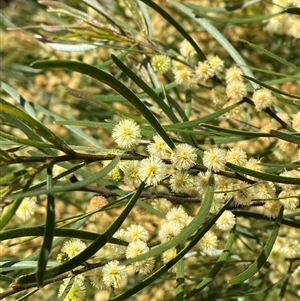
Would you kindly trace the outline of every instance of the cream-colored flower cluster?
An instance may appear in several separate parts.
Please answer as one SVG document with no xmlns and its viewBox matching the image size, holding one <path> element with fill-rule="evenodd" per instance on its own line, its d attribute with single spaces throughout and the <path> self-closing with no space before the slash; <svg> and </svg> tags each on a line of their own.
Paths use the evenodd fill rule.
<svg viewBox="0 0 300 301">
<path fill-rule="evenodd" d="M 298 15 L 289 14 L 284 12 L 284 9 L 294 6 L 299 6 L 299 0 L 274 0 L 272 5 L 268 13 L 275 15 L 267 21 L 267 25 L 266 23 L 265 29 L 269 34 L 285 35 L 296 39 L 300 39 L 300 23 Z"/>
</svg>

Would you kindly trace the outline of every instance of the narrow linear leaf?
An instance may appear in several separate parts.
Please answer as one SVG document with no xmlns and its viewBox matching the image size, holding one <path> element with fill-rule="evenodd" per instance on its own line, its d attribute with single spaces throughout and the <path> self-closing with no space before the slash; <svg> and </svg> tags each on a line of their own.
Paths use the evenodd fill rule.
<svg viewBox="0 0 300 301">
<path fill-rule="evenodd" d="M 229 255 L 235 238 L 235 234 L 236 234 L 235 230 L 232 230 L 229 235 L 225 244 L 224 249 L 221 255 L 218 259 L 216 263 L 210 271 L 208 275 L 204 277 L 200 283 L 190 292 L 185 296 L 184 295 L 184 300 L 189 300 L 194 296 L 204 289 L 216 276 L 219 272 L 225 263 Z"/>
<path fill-rule="evenodd" d="M 53 194 L 47 194 L 47 203 L 46 222 L 44 236 L 43 241 L 40 252 L 36 274 L 36 278 L 39 289 L 43 287 L 44 275 L 52 245 L 55 229 L 55 199 Z M 51 189 L 53 187 L 52 168 L 54 166 L 49 166 L 47 169 L 47 189 Z"/>
<path fill-rule="evenodd" d="M 294 143 L 300 145 L 300 137 L 299 133 L 295 133 L 298 135 L 293 135 L 283 132 L 275 130 L 271 130 L 270 133 L 271 134 L 280 139 Z"/>
<path fill-rule="evenodd" d="M 262 268 L 270 254 L 272 250 L 274 244 L 277 238 L 281 223 L 283 216 L 283 207 L 281 207 L 281 208 L 272 231 L 263 249 L 255 261 L 244 271 L 238 275 L 229 280 L 229 283 L 235 285 L 243 282 L 247 280 L 253 276 Z"/>
<path fill-rule="evenodd" d="M 246 211 L 241 211 L 239 210 L 234 212 L 236 216 L 239 216 L 247 218 L 252 218 L 255 220 L 263 220 L 270 221 L 270 219 L 269 217 L 262 214 Z M 288 219 L 289 218 L 283 218 L 281 223 L 287 226 L 292 227 L 298 229 L 300 229 L 300 221 Z"/>
<path fill-rule="evenodd" d="M 256 23 L 261 21 L 265 21 L 282 13 L 283 12 L 279 12 L 271 14 L 261 15 L 257 15 L 253 17 L 230 18 L 222 18 L 214 17 L 201 13 L 198 12 L 196 17 L 201 17 L 212 21 L 217 23 L 230 24 L 245 24 Z"/>
<path fill-rule="evenodd" d="M 67 300 L 66 299 L 66 297 L 69 292 L 71 289 L 73 285 L 75 280 L 75 276 L 74 276 L 70 278 L 69 279 L 67 285 L 66 285 L 64 290 L 60 296 L 58 300 L 59 301 Z"/>
<path fill-rule="evenodd" d="M 240 41 L 247 45 L 259 52 L 264 54 L 276 60 L 282 64 L 293 69 L 297 72 L 300 73 L 300 68 L 286 60 L 265 49 L 252 43 L 245 40 L 242 40 Z"/>
<path fill-rule="evenodd" d="M 13 135 L 8 134 L 3 132 L 0 132 L 0 137 L 2 137 L 9 140 L 17 143 L 21 145 L 34 146 L 32 147 L 41 148 L 55 148 L 55 146 L 41 141 L 37 141 L 26 139 L 19 138 Z"/>
<path fill-rule="evenodd" d="M 17 197 L 5 212 L 0 218 L 0 229 L 3 229 L 8 223 L 15 214 L 15 213 L 21 204 L 23 197 Z M 30 187 L 33 181 L 33 177 L 29 179 L 28 179 L 23 189 L 22 188 L 22 192 L 26 192 Z"/>
<path fill-rule="evenodd" d="M 280 94 L 283 95 L 288 96 L 294 98 L 300 99 L 300 96 L 293 94 L 287 93 L 281 90 L 275 88 L 263 82 L 252 77 L 250 77 L 246 75 L 242 75 L 242 76 L 250 81 L 252 81 L 270 90 Z"/>
<path fill-rule="evenodd" d="M 116 166 L 120 159 L 120 157 L 116 156 L 110 163 L 98 172 L 92 175 L 88 174 L 88 176 L 85 180 L 76 182 L 71 184 L 67 184 L 63 186 L 60 186 L 54 187 L 50 189 L 43 189 L 24 192 L 20 193 L 12 194 L 13 197 L 20 197 L 35 196 L 49 193 L 54 194 L 58 192 L 62 192 L 71 191 L 81 188 L 92 183 L 97 183 L 97 181 L 105 176 Z"/>
<path fill-rule="evenodd" d="M 300 7 L 290 7 L 286 9 L 285 10 L 286 13 L 300 15 Z"/>
<path fill-rule="evenodd" d="M 158 5 L 153 1 L 149 0 L 139 0 L 153 9 L 158 13 L 165 19 L 173 26 L 177 29 L 177 30 L 193 47 L 196 51 L 201 61 L 205 61 L 206 57 L 198 45 L 194 40 L 185 30 L 174 18 Z"/>
<path fill-rule="evenodd" d="M 147 120 L 160 135 L 169 146 L 173 149 L 175 146 L 173 142 L 164 130 L 160 124 L 157 120 L 149 110 L 140 100 L 135 94 L 122 83 L 110 74 L 84 63 L 73 61 L 55 60 L 57 61 L 39 61 L 32 64 L 32 68 L 44 69 L 42 68 L 65 69 L 75 71 L 84 74 L 88 75 L 100 81 L 109 86 L 115 90 L 122 95 L 133 104 L 136 108 Z"/>
<path fill-rule="evenodd" d="M 259 0 L 252 0 L 244 3 L 243 2 L 236 4 L 217 7 L 207 7 L 193 4 L 187 3 L 186 6 L 192 9 L 196 12 L 208 12 L 221 13 L 225 13 L 249 7 L 261 1 Z"/>
<path fill-rule="evenodd" d="M 179 260 L 176 265 L 176 279 L 175 296 L 174 301 L 181 301 L 183 300 L 184 292 L 184 281 L 185 277 L 184 264 L 184 260 L 183 258 Z"/>
<path fill-rule="evenodd" d="M 0 83 L 0 87 L 15 100 L 16 100 L 16 102 L 20 104 L 31 117 L 38 120 L 38 118 L 36 112 L 33 108 L 30 103 L 29 103 L 14 89 L 12 87 L 1 81 Z"/>
<path fill-rule="evenodd" d="M 91 94 L 80 91 L 76 89 L 68 88 L 67 87 L 68 92 L 73 95 L 82 99 L 93 102 L 99 105 L 99 104 L 103 107 L 115 113 L 121 115 L 119 116 L 124 116 L 133 120 L 137 122 L 141 123 L 145 122 L 145 119 L 142 118 L 131 113 L 124 111 L 126 110 L 121 110 L 116 108 L 111 104 L 107 103 L 103 101 L 99 98 L 97 98 Z"/>
<path fill-rule="evenodd" d="M 62 140 L 38 121 L 23 111 L 16 107 L 8 103 L 3 103 L 1 100 L 1 106 L 0 104 L 1 111 L 2 111 L 15 117 L 19 119 L 25 123 L 37 133 L 50 142 L 59 149 L 68 154 L 74 154 L 74 151 Z"/>
<path fill-rule="evenodd" d="M 44 275 L 44 280 L 50 279 L 61 274 L 71 270 L 82 264 L 92 256 L 108 242 L 109 242 L 112 237 L 122 224 L 132 209 L 139 197 L 143 190 L 145 186 L 144 181 L 142 183 L 130 200 L 126 206 L 123 211 L 118 217 L 108 228 L 103 234 L 102 236 L 97 239 L 83 251 L 81 253 L 62 264 L 57 267 L 47 270 Z M 35 283 L 35 274 L 29 274 L 31 275 L 21 276 L 16 282 L 20 284 Z"/>
<path fill-rule="evenodd" d="M 272 137 L 272 135 L 268 133 L 255 132 L 238 130 L 230 129 L 228 129 L 212 125 L 208 124 L 199 124 L 202 126 L 213 130 L 217 132 L 220 132 L 229 133 L 233 135 L 241 136 L 246 137 Z"/>
<path fill-rule="evenodd" d="M 112 55 L 112 59 L 119 68 L 129 77 L 145 92 L 156 102 L 163 111 L 170 119 L 173 123 L 179 122 L 177 118 L 171 109 L 166 104 L 162 98 L 148 85 L 138 76 L 130 69 L 117 58 L 116 56 Z"/>
<path fill-rule="evenodd" d="M 287 177 L 275 175 L 267 173 L 260 172 L 252 170 L 239 166 L 235 165 L 231 163 L 226 163 L 226 166 L 235 171 L 244 174 L 263 180 L 272 182 L 279 183 L 291 184 L 300 185 L 300 178 Z"/>
<path fill-rule="evenodd" d="M 35 237 L 43 236 L 45 232 L 45 226 L 35 226 L 33 227 L 27 227 L 23 228 L 11 229 L 0 232 L 0 241 L 10 240 L 11 239 L 30 236 Z M 54 228 L 54 236 L 61 237 L 65 237 L 76 238 L 86 240 L 95 240 L 101 236 L 102 234 L 80 230 L 68 228 Z M 109 243 L 113 243 L 126 246 L 128 245 L 128 243 L 112 237 Z"/>
</svg>

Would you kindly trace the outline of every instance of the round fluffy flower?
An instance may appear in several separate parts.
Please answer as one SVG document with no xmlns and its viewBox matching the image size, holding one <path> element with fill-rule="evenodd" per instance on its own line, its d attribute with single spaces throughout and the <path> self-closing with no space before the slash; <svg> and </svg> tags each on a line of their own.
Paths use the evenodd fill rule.
<svg viewBox="0 0 300 301">
<path fill-rule="evenodd" d="M 282 208 L 282 203 L 278 201 L 269 201 L 264 204 L 264 215 L 270 218 L 274 218 L 273 219 L 277 217 L 279 213 L 281 206 Z"/>
<path fill-rule="evenodd" d="M 204 150 L 203 161 L 204 166 L 208 168 L 208 170 L 219 171 L 223 169 L 226 162 L 226 151 L 222 149 L 215 147 L 216 148 L 211 148 L 205 151 Z"/>
<path fill-rule="evenodd" d="M 181 229 L 185 227 L 187 224 L 188 218 L 189 216 L 181 206 L 177 207 L 175 207 L 170 210 L 166 215 L 166 221 L 170 223 L 174 225 L 172 226 L 178 227 Z"/>
<path fill-rule="evenodd" d="M 272 250 L 270 256 L 268 257 L 268 261 L 271 263 L 275 264 L 283 262 L 285 258 L 284 255 L 283 251 L 282 253 L 282 248 L 277 246 L 274 246 Z"/>
<path fill-rule="evenodd" d="M 73 258 L 74 257 L 80 253 L 86 248 L 86 244 L 82 241 L 80 239 L 76 239 L 74 238 L 68 240 L 64 243 L 62 248 L 61 251 L 62 252 L 67 254 L 69 258 Z"/>
<path fill-rule="evenodd" d="M 93 196 L 88 206 L 87 207 L 87 212 L 93 211 L 98 209 L 102 207 L 108 203 L 106 198 L 102 196 L 98 195 L 94 195 L 96 196 Z M 90 218 L 91 221 L 95 221 L 99 219 L 103 213 L 103 212 L 99 211 L 101 212 L 94 213 Z"/>
<path fill-rule="evenodd" d="M 216 222 L 216 227 L 222 231 L 224 231 L 231 230 L 234 226 L 236 224 L 236 220 L 234 215 L 231 211 L 227 210 L 226 209 Z"/>
<path fill-rule="evenodd" d="M 102 267 L 98 267 L 100 268 L 96 268 L 90 271 L 89 271 L 88 275 L 91 283 L 93 287 L 97 288 L 98 289 L 105 289 L 106 287 L 103 281 Z"/>
<path fill-rule="evenodd" d="M 85 300 L 86 294 L 86 288 L 81 277 L 76 276 L 74 281 L 69 291 L 63 300 L 64 301 L 81 301 Z M 69 279 L 65 279 L 61 285 L 60 286 L 58 294 L 58 297 L 62 296 L 69 282 Z"/>
<path fill-rule="evenodd" d="M 216 249 L 218 245 L 218 241 L 217 237 L 212 231 L 208 231 L 201 239 L 199 242 L 199 246 L 201 250 L 205 253 L 209 255 L 212 255 L 213 251 L 216 250 Z"/>
<path fill-rule="evenodd" d="M 291 276 L 292 282 L 293 280 L 294 285 L 300 285 L 300 264 L 294 271 Z"/>
<path fill-rule="evenodd" d="M 171 161 L 173 165 L 176 169 L 179 169 L 186 170 L 194 166 L 197 160 L 197 150 L 193 147 L 188 144 L 183 143 L 176 146 L 173 151 L 171 157 Z"/>
<path fill-rule="evenodd" d="M 166 159 L 170 158 L 172 151 L 171 149 L 161 137 L 162 136 L 156 135 L 153 138 L 153 142 L 148 145 L 147 148 L 148 151 L 151 156 L 155 156 L 161 159 Z"/>
<path fill-rule="evenodd" d="M 182 68 L 176 69 L 173 68 L 173 71 L 175 79 L 176 83 L 182 85 L 188 88 L 196 84 L 196 77 L 195 77 L 190 69 L 186 67 Z"/>
<path fill-rule="evenodd" d="M 119 288 L 123 286 L 124 286 L 127 281 L 126 267 L 123 265 L 119 265 L 119 261 L 115 260 L 108 262 L 102 269 L 103 275 L 103 282 L 104 282 L 106 286 L 110 287 Z"/>
<path fill-rule="evenodd" d="M 163 253 L 162 254 L 162 259 L 165 264 L 171 260 L 176 257 L 177 253 L 176 248 L 174 247 L 168 250 Z"/>
<path fill-rule="evenodd" d="M 237 183 L 233 183 L 232 185 L 232 189 L 237 190 L 233 192 L 235 202 L 244 206 L 248 206 L 251 204 L 251 200 L 255 198 L 254 193 L 253 195 L 253 190 L 249 188 L 249 185 L 245 182 L 239 182 Z"/>
<path fill-rule="evenodd" d="M 150 274 L 153 269 L 155 264 L 155 259 L 153 258 L 148 258 L 144 260 L 143 260 L 133 263 L 133 267 L 135 271 L 140 273 L 144 275 Z"/>
<path fill-rule="evenodd" d="M 241 75 L 242 75 L 242 72 L 240 68 L 236 66 L 232 66 L 234 67 L 230 67 L 226 72 L 225 76 L 226 82 L 227 84 L 238 81 L 242 81 L 243 79 Z"/>
<path fill-rule="evenodd" d="M 195 70 L 195 73 L 197 77 L 197 79 L 201 81 L 201 80 L 205 81 L 213 77 L 215 73 L 214 72 L 213 68 L 211 66 L 208 61 L 203 61 L 205 62 L 199 62 Z"/>
<path fill-rule="evenodd" d="M 208 59 L 210 65 L 215 73 L 218 72 L 222 72 L 224 68 L 224 61 L 219 58 L 220 57 L 216 55 L 214 56 L 210 56 Z"/>
<path fill-rule="evenodd" d="M 151 59 L 151 63 L 154 70 L 155 71 L 161 74 L 165 74 L 167 71 L 171 69 L 171 61 L 170 57 L 169 57 L 165 55 L 156 55 Z"/>
<path fill-rule="evenodd" d="M 292 210 L 296 209 L 299 204 L 299 198 L 296 196 L 298 195 L 295 190 L 283 190 L 279 195 L 280 201 L 286 210 L 287 209 L 292 209 Z"/>
<path fill-rule="evenodd" d="M 165 198 L 155 198 L 151 203 L 152 206 L 157 210 L 163 213 L 167 213 L 172 207 L 173 206 L 172 203 Z"/>
<path fill-rule="evenodd" d="M 199 195 L 202 195 L 205 191 L 207 187 L 210 175 L 210 173 L 208 172 L 202 173 L 204 172 L 199 172 L 197 176 L 194 177 L 194 181 L 193 185 L 195 190 L 197 191 Z"/>
<path fill-rule="evenodd" d="M 182 228 L 169 222 L 163 223 L 158 233 L 159 239 L 160 239 L 162 243 L 164 243 L 168 241 L 177 236 L 180 232 Z"/>
<path fill-rule="evenodd" d="M 196 52 L 194 48 L 187 40 L 183 40 L 180 45 L 180 54 L 184 57 L 188 59 L 191 59 L 195 54 L 196 56 Z"/>
<path fill-rule="evenodd" d="M 300 132 L 300 111 L 297 113 L 292 115 L 292 126 L 296 131 Z"/>
<path fill-rule="evenodd" d="M 284 245 L 282 249 L 283 253 L 284 253 L 286 258 L 296 258 L 300 256 L 300 245 L 299 240 L 295 240 L 289 239 Z"/>
<path fill-rule="evenodd" d="M 124 179 L 123 179 L 125 184 L 131 186 L 137 187 L 141 184 L 141 180 L 139 174 L 139 168 L 140 161 L 136 160 L 132 160 L 134 161 L 126 161 L 126 163 L 124 162 L 121 167 L 124 174 Z"/>
<path fill-rule="evenodd" d="M 222 86 L 217 86 L 211 90 L 212 94 L 211 98 L 214 103 L 218 106 L 223 106 L 228 100 L 228 98 L 226 92 L 226 88 Z"/>
<path fill-rule="evenodd" d="M 149 234 L 148 232 L 143 226 L 135 224 L 133 224 L 126 228 L 126 233 L 127 241 L 130 242 L 138 241 L 139 240 L 145 242 L 149 240 Z"/>
<path fill-rule="evenodd" d="M 145 183 L 148 185 L 156 185 L 166 177 L 166 172 L 167 172 L 165 163 L 160 159 L 156 157 L 152 156 L 151 157 L 144 159 L 140 162 L 139 173 L 140 179 L 147 182 Z"/>
<path fill-rule="evenodd" d="M 252 99 L 255 105 L 255 107 L 256 111 L 260 111 L 271 106 L 276 99 L 271 93 L 270 90 L 263 88 L 262 89 L 256 90 L 253 94 Z"/>
<path fill-rule="evenodd" d="M 114 238 L 119 239 L 125 241 L 127 241 L 127 232 L 123 229 L 118 229 L 113 236 Z M 127 248 L 126 246 L 116 244 L 112 244 L 110 245 L 113 250 L 119 254 L 124 254 Z"/>
<path fill-rule="evenodd" d="M 16 215 L 21 219 L 24 221 L 28 220 L 35 212 L 36 206 L 36 202 L 32 199 L 28 198 L 24 198 L 21 203 L 16 212 Z"/>
<path fill-rule="evenodd" d="M 226 93 L 228 97 L 229 98 L 233 101 L 237 102 L 243 99 L 247 94 L 247 89 L 245 84 L 241 81 L 234 81 L 227 84 L 226 89 Z"/>
<path fill-rule="evenodd" d="M 125 149 L 129 149 L 139 144 L 139 140 L 141 137 L 140 126 L 135 122 L 131 120 L 122 120 L 113 128 L 112 135 L 119 147 Z"/>
<path fill-rule="evenodd" d="M 247 156 L 245 152 L 241 149 L 238 147 L 234 147 L 227 151 L 226 157 L 226 161 L 232 163 L 236 165 L 244 166 L 247 160 Z"/>
<path fill-rule="evenodd" d="M 212 214 L 217 214 L 223 206 L 224 204 L 224 199 L 219 194 L 215 194 L 213 199 L 212 202 L 210 209 L 209 213 L 210 212 Z"/>
<path fill-rule="evenodd" d="M 176 193 L 186 193 L 192 188 L 193 184 L 193 178 L 189 175 L 187 171 L 176 170 L 174 174 L 172 174 L 169 181 L 171 190 Z"/>
<path fill-rule="evenodd" d="M 259 159 L 251 158 L 245 163 L 244 167 L 255 171 L 262 171 L 263 169 L 263 165 L 262 167 L 261 163 Z"/>
<path fill-rule="evenodd" d="M 253 191 L 254 194 L 256 199 L 270 199 L 275 197 L 275 187 L 273 183 L 271 182 L 262 182 L 252 187 Z"/>
<path fill-rule="evenodd" d="M 129 243 L 129 244 L 126 250 L 126 257 L 127 259 L 136 257 L 137 256 L 147 252 L 149 249 L 149 248 L 145 242 L 140 240 L 136 240 L 134 241 Z"/>
</svg>

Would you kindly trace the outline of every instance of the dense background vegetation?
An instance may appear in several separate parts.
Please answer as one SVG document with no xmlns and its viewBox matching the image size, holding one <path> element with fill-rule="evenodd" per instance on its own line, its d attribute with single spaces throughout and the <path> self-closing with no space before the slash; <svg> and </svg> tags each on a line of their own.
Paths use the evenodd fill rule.
<svg viewBox="0 0 300 301">
<path fill-rule="evenodd" d="M 300 142 L 300 67 L 300 9 L 298 1 L 285 0 L 263 1 L 156 1 L 146 0 L 102 1 L 98 0 L 64 1 L 16 1 L 1 1 L 1 147 L 0 152 L 1 226 L 1 299 L 14 300 L 155 300 L 300 300 L 300 244 L 299 240 Z"/>
</svg>

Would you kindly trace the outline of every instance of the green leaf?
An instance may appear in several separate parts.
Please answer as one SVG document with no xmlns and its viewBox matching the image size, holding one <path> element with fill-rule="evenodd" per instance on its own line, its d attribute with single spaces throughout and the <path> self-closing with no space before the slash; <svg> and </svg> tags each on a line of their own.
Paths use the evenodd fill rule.
<svg viewBox="0 0 300 301">
<path fill-rule="evenodd" d="M 133 104 L 136 108 L 147 120 L 160 135 L 169 146 L 173 149 L 175 146 L 171 139 L 165 132 L 160 124 L 157 120 L 148 109 L 132 91 L 110 74 L 96 68 L 87 64 L 82 63 L 74 61 L 62 61 L 39 61 L 32 64 L 32 68 L 37 68 L 39 69 L 44 68 L 65 69 L 75 71 L 84 74 L 88 75 L 104 83 L 112 88 L 122 95 Z"/>
<path fill-rule="evenodd" d="M 47 270 L 44 274 L 44 280 L 50 279 L 54 277 L 78 267 L 78 265 L 82 264 L 92 256 L 106 244 L 111 239 L 114 234 L 120 227 L 132 209 L 139 197 L 143 190 L 145 186 L 144 181 L 142 183 L 130 200 L 126 206 L 123 211 L 118 217 L 107 229 L 102 236 L 96 239 L 95 241 L 79 254 L 66 262 L 52 269 Z M 22 284 L 33 283 L 35 280 L 35 274 L 29 274 L 31 275 L 21 276 L 17 281 L 17 283 Z"/>
<path fill-rule="evenodd" d="M 280 94 L 283 95 L 285 95 L 294 98 L 300 99 L 300 96 L 293 94 L 287 93 L 281 90 L 275 88 L 263 82 L 252 77 L 250 77 L 246 75 L 242 75 L 243 77 L 248 79 L 249 80 L 254 82 L 270 90 Z"/>
<path fill-rule="evenodd" d="M 190 8 L 196 12 L 197 13 L 202 12 L 225 13 L 233 11 L 240 9 L 245 9 L 243 8 L 249 7 L 261 1 L 259 0 L 254 0 L 245 2 L 243 2 L 235 4 L 235 1 L 233 5 L 220 6 L 216 7 L 209 7 L 203 6 L 187 3 L 186 6 Z"/>
<path fill-rule="evenodd" d="M 286 9 L 285 10 L 286 13 L 300 15 L 300 7 L 290 7 Z"/>
<path fill-rule="evenodd" d="M 226 166 L 235 171 L 239 173 L 248 175 L 262 180 L 269 181 L 277 183 L 281 183 L 290 184 L 300 185 L 300 178 L 296 178 L 290 177 L 281 176 L 265 173 L 252 170 L 239 166 L 235 165 L 231 163 L 226 163 Z"/>
<path fill-rule="evenodd" d="M 38 287 L 43 288 L 44 275 L 52 245 L 55 229 L 55 199 L 53 194 L 47 194 L 47 210 L 46 223 L 43 241 L 40 252 L 36 274 L 36 278 Z M 51 189 L 53 186 L 52 181 L 53 183 L 52 174 L 52 166 L 47 168 L 47 189 Z"/>
<path fill-rule="evenodd" d="M 0 229 L 2 229 L 5 227 L 15 214 L 15 213 L 21 204 L 23 197 L 17 197 L 3 214 L 1 215 L 0 220 Z M 28 179 L 22 191 L 22 192 L 26 192 L 30 187 L 33 181 L 33 175 L 32 177 Z"/>
<path fill-rule="evenodd" d="M 139 0 L 153 9 L 158 13 L 165 19 L 173 26 L 177 29 L 177 30 L 193 47 L 197 53 L 201 61 L 205 61 L 206 57 L 198 45 L 194 40 L 185 30 L 174 18 L 158 5 L 154 2 L 150 0 Z"/>
<path fill-rule="evenodd" d="M 286 60 L 263 48 L 247 41 L 246 40 L 242 40 L 240 41 L 249 46 L 257 51 L 266 55 L 286 66 L 290 68 L 295 70 L 299 75 L 300 73 L 300 68 Z M 299 78 L 300 80 L 300 77 Z"/>
<path fill-rule="evenodd" d="M 66 153 L 67 154 L 74 154 L 74 151 L 62 140 L 59 137 L 49 130 L 38 121 L 16 107 L 8 103 L 4 103 L 0 98 L 0 105 L 1 111 L 11 115 L 20 120 L 26 124 L 32 129 L 37 133 L 35 134 L 41 135 L 42 137 L 50 142 L 59 149 Z"/>
<path fill-rule="evenodd" d="M 176 279 L 175 296 L 174 301 L 181 301 L 183 300 L 184 292 L 184 282 L 185 276 L 184 261 L 185 260 L 181 259 L 176 263 Z"/>
<path fill-rule="evenodd" d="M 67 128 L 79 137 L 84 139 L 95 146 L 99 149 L 107 149 L 101 145 L 97 140 L 83 131 L 77 128 L 78 127 L 67 126 Z M 54 119 L 55 121 L 60 120 L 67 120 L 62 117 L 56 114 L 37 104 L 34 104 L 34 106 L 39 112 L 43 112 L 46 115 Z"/>
<path fill-rule="evenodd" d="M 266 243 L 261 252 L 254 262 L 244 271 L 230 280 L 229 281 L 230 284 L 235 285 L 243 282 L 247 280 L 256 274 L 263 266 L 267 260 L 271 252 L 278 235 L 281 223 L 283 216 L 283 206 L 282 206 L 279 213 L 272 231 Z"/>
<path fill-rule="evenodd" d="M 213 17 L 206 14 L 200 13 L 198 12 L 196 17 L 198 18 L 199 17 L 207 19 L 217 23 L 228 24 L 240 24 L 238 25 L 244 24 L 248 24 L 255 23 L 263 21 L 265 21 L 280 14 L 282 14 L 282 12 L 279 12 L 271 14 L 260 15 L 256 15 L 252 17 L 245 17 L 241 16 L 241 18 L 227 18 Z"/>
<path fill-rule="evenodd" d="M 37 141 L 26 139 L 19 138 L 13 135 L 8 134 L 0 131 L 0 137 L 2 137 L 9 140 L 17 143 L 21 145 L 34 146 L 32 147 L 41 148 L 55 148 L 54 145 L 46 143 L 41 141 Z"/>
<path fill-rule="evenodd" d="M 221 132 L 228 133 L 234 135 L 253 138 L 258 137 L 272 137 L 272 134 L 267 133 L 255 132 L 238 130 L 228 129 L 212 125 L 208 124 L 201 124 L 203 127 L 211 129 L 217 132 Z"/>
<path fill-rule="evenodd" d="M 71 184 L 68 184 L 61 186 L 54 187 L 50 189 L 31 190 L 26 192 L 12 194 L 12 197 L 22 197 L 35 196 L 49 193 L 54 194 L 58 192 L 63 192 L 72 191 L 83 187 L 92 183 L 97 183 L 97 181 L 107 175 L 118 163 L 121 157 L 117 156 L 110 162 L 110 163 L 98 172 L 94 174 L 87 174 L 87 178 L 85 180 L 76 182 Z"/>
<path fill-rule="evenodd" d="M 12 229 L 5 230 L 0 232 L 0 241 L 10 240 L 15 238 L 26 237 L 30 236 L 35 237 L 43 236 L 45 232 L 45 226 L 41 225 L 42 226 L 36 225 L 38 226 Z M 101 236 L 102 234 L 80 230 L 68 228 L 54 228 L 54 236 L 60 237 L 64 237 L 75 238 L 86 240 L 95 240 Z M 127 246 L 128 243 L 112 237 L 109 242 L 115 244 Z M 163 216 L 158 216 L 161 218 Z"/>
<path fill-rule="evenodd" d="M 204 277 L 200 283 L 190 292 L 185 296 L 184 295 L 184 300 L 191 300 L 191 296 L 192 297 L 196 295 L 206 287 L 210 283 L 211 283 L 226 262 L 227 259 L 229 255 L 235 238 L 235 234 L 236 234 L 235 230 L 232 230 L 229 235 L 229 236 L 226 241 L 223 251 L 221 255 L 218 259 L 216 263 L 210 271 L 208 275 Z"/>
<path fill-rule="evenodd" d="M 300 145 L 300 135 L 299 133 L 295 133 L 295 135 L 275 130 L 271 130 L 270 133 L 271 134 L 280 139 L 294 143 Z"/>
<path fill-rule="evenodd" d="M 154 100 L 163 111 L 167 117 L 169 117 L 172 122 L 175 123 L 179 121 L 171 109 L 166 104 L 162 98 L 147 84 L 138 76 L 130 69 L 119 60 L 116 56 L 112 55 L 112 59 L 119 68 L 129 77 L 133 80 L 135 84 L 136 84 Z"/>
</svg>

